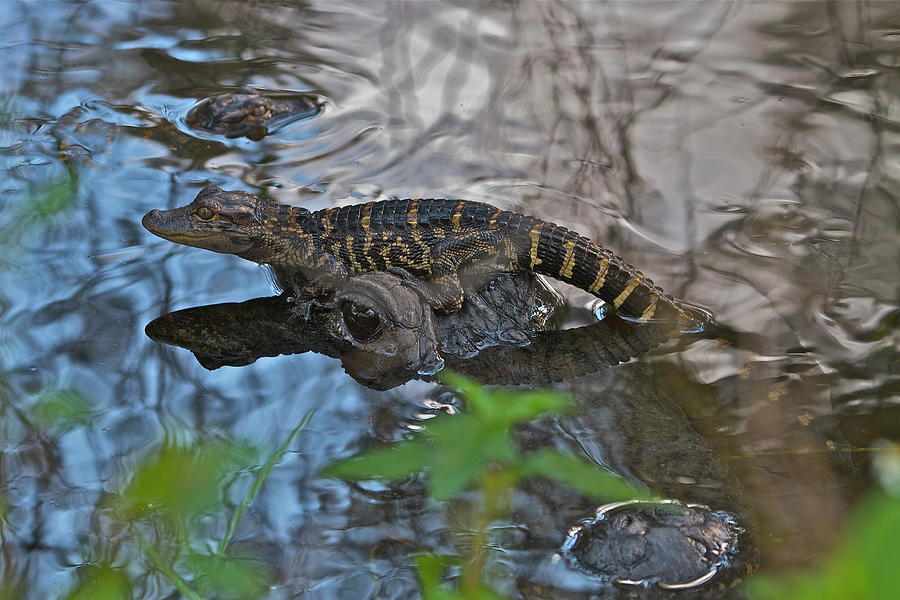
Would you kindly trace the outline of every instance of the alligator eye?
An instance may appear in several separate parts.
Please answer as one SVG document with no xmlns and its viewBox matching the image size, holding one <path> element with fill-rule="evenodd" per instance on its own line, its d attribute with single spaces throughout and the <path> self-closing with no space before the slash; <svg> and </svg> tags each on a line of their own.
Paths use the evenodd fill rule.
<svg viewBox="0 0 900 600">
<path fill-rule="evenodd" d="M 382 319 L 373 309 L 351 302 L 342 302 L 340 306 L 345 327 L 352 337 L 357 341 L 363 343 L 372 341 L 380 335 L 382 330 Z"/>
<path fill-rule="evenodd" d="M 198 218 L 205 221 L 213 218 L 214 214 L 213 210 L 207 207 L 200 207 L 195 213 Z"/>
<path fill-rule="evenodd" d="M 268 109 L 263 105 L 259 105 L 254 109 L 253 114 L 258 117 L 263 117 L 267 115 L 268 111 Z"/>
</svg>

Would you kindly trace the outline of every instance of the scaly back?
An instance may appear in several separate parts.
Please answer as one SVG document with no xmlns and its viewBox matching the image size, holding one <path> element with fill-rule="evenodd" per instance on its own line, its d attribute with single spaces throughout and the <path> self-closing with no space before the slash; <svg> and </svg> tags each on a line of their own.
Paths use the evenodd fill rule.
<svg viewBox="0 0 900 600">
<path fill-rule="evenodd" d="M 654 320 L 674 320 L 686 327 L 696 320 L 688 311 L 666 294 L 641 272 L 601 245 L 564 227 L 533 217 L 501 210 L 489 204 L 460 200 L 438 199 L 398 199 L 323 210 L 310 215 L 325 248 L 348 265 L 351 274 L 402 266 L 416 274 L 430 275 L 437 263 L 461 270 L 480 260 L 487 260 L 499 271 L 527 270 L 553 277 L 587 291 L 609 303 L 621 315 L 643 322 Z"/>
</svg>

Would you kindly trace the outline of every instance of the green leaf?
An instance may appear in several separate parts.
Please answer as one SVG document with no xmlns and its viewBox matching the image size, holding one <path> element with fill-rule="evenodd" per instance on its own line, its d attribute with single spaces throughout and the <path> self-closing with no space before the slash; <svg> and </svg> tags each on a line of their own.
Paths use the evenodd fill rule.
<svg viewBox="0 0 900 600">
<path fill-rule="evenodd" d="M 435 554 L 420 554 L 415 557 L 415 562 L 420 583 L 425 596 L 428 597 L 428 593 L 442 584 L 444 579 L 444 574 L 448 566 L 448 561 L 447 557 Z"/>
<path fill-rule="evenodd" d="M 454 372 L 447 370 L 443 370 L 440 375 L 440 380 L 447 385 L 457 389 L 471 406 L 474 412 L 489 415 L 493 413 L 493 404 L 484 387 L 475 380 Z"/>
<path fill-rule="evenodd" d="M 38 221 L 46 221 L 57 215 L 70 209 L 74 206 L 78 191 L 78 182 L 68 171 L 54 179 L 49 181 L 32 191 L 29 204 L 29 214 Z"/>
<path fill-rule="evenodd" d="M 511 429 L 516 424 L 546 413 L 564 410 L 569 405 L 566 397 L 552 392 L 495 390 L 482 387 L 476 381 L 454 373 L 443 373 L 442 379 L 462 392 L 472 409 L 471 414 L 437 417 L 423 426 L 423 433 L 429 436 L 432 444 L 426 447 L 422 442 L 406 442 L 393 449 L 377 449 L 337 463 L 325 469 L 322 474 L 349 479 L 381 478 L 396 479 L 421 470 L 428 471 L 430 492 L 435 499 L 447 500 L 460 493 L 477 480 L 482 472 L 493 465 L 514 466 L 518 464 L 518 453 L 511 441 Z"/>
<path fill-rule="evenodd" d="M 466 597 L 459 592 L 446 586 L 434 588 L 423 595 L 424 600 L 479 600 L 474 598 L 471 599 Z"/>
<path fill-rule="evenodd" d="M 520 461 L 520 475 L 525 476 L 542 476 L 565 484 L 588 496 L 605 500 L 640 499 L 653 497 L 641 491 L 626 483 L 623 479 L 608 472 L 597 465 L 574 456 L 562 454 L 551 450 L 544 450 L 525 455 Z"/>
<path fill-rule="evenodd" d="M 129 600 L 133 597 L 130 583 L 124 572 L 120 569 L 115 569 L 106 563 L 102 565 L 90 565 L 78 568 L 78 574 L 79 582 L 74 589 L 65 596 L 65 600 Z"/>
<path fill-rule="evenodd" d="M 416 566 L 422 591 L 423 600 L 503 600 L 500 596 L 483 584 L 469 594 L 465 594 L 455 588 L 452 583 L 445 582 L 447 569 L 451 566 L 461 563 L 461 557 L 432 554 L 420 554 L 415 557 Z"/>
<path fill-rule="evenodd" d="M 483 387 L 474 380 L 455 373 L 443 371 L 440 379 L 448 385 L 457 389 L 471 407 L 474 414 L 508 428 L 515 424 L 531 420 L 543 414 L 564 412 L 572 403 L 567 396 L 552 391 L 540 390 L 497 390 Z"/>
<path fill-rule="evenodd" d="M 335 463 L 320 471 L 324 475 L 349 480 L 376 479 L 397 480 L 411 475 L 424 469 L 427 463 L 428 449 L 419 441 L 406 441 L 391 447 L 379 448 Z"/>
<path fill-rule="evenodd" d="M 21 579 L 13 583 L 7 583 L 0 579 L 0 600 L 21 600 L 27 597 Z"/>
<path fill-rule="evenodd" d="M 91 406 L 87 399 L 76 390 L 63 389 L 47 391 L 37 400 L 32 409 L 36 423 L 45 428 L 69 429 L 79 425 L 85 425 L 90 422 L 92 411 Z"/>
<path fill-rule="evenodd" d="M 247 448 L 232 444 L 207 442 L 188 447 L 170 446 L 162 448 L 156 456 L 138 470 L 123 493 L 117 507 L 122 515 L 129 520 L 138 520 L 159 515 L 165 515 L 182 520 L 220 506 L 220 487 L 225 476 L 252 463 L 252 457 Z"/>
<path fill-rule="evenodd" d="M 190 554 L 185 561 L 188 568 L 194 575 L 194 582 L 196 587 L 204 592 L 205 597 L 227 600 L 232 598 L 241 600 L 263 596 L 267 590 L 267 575 L 258 563 L 244 559 L 214 555 Z"/>
<path fill-rule="evenodd" d="M 448 500 L 468 487 L 490 463 L 497 462 L 507 464 L 515 460 L 516 452 L 509 438 L 509 430 L 473 415 L 459 415 L 439 418 L 426 427 L 434 438 L 434 447 L 430 457 L 430 472 L 429 485 L 432 496 L 439 500 Z"/>
<path fill-rule="evenodd" d="M 493 402 L 497 405 L 499 414 L 506 425 L 510 426 L 532 420 L 544 414 L 563 414 L 571 407 L 571 401 L 569 397 L 552 391 L 536 390 L 511 392 L 504 390 L 493 392 Z"/>
<path fill-rule="evenodd" d="M 200 600 L 200 596 L 193 590 L 187 581 L 179 574 L 175 570 L 157 551 L 143 535 L 137 527 L 133 526 L 129 529 L 134 536 L 147 559 L 156 570 L 188 600 Z"/>
<path fill-rule="evenodd" d="M 900 597 L 900 571 L 896 567 L 897 536 L 900 532 L 900 500 L 881 495 L 875 495 L 860 503 L 846 526 L 844 540 L 836 545 L 832 554 L 821 569 L 792 574 L 779 578 L 758 576 L 747 582 L 748 595 L 755 600 L 778 600 L 782 598 L 820 600 L 842 600 L 846 598 L 857 598 L 870 600 L 890 600 Z"/>
<path fill-rule="evenodd" d="M 849 571 L 846 575 L 853 575 L 852 581 L 856 586 L 844 588 L 850 597 L 867 597 L 860 594 L 868 594 L 872 598 L 900 598 L 900 572 L 897 568 L 897 540 L 900 533 L 900 499 L 876 493 L 858 505 L 846 529 L 849 539 L 839 546 L 827 564 L 829 568 L 822 579 L 833 579 L 838 568 L 843 567 Z"/>
</svg>

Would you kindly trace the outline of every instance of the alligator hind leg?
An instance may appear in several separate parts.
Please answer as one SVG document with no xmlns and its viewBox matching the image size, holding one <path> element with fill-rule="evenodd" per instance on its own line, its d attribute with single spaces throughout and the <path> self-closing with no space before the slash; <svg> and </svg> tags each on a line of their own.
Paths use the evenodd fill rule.
<svg viewBox="0 0 900 600">
<path fill-rule="evenodd" d="M 446 313 L 454 313 L 461 309 L 466 296 L 459 277 L 459 267 L 469 268 L 477 261 L 483 259 L 493 252 L 498 252 L 500 240 L 495 232 L 478 231 L 443 240 L 432 249 L 431 254 L 436 258 L 430 269 L 430 274 L 419 279 L 400 267 L 387 270 L 402 277 L 409 286 L 417 291 L 435 310 Z"/>
<path fill-rule="evenodd" d="M 462 307 L 465 295 L 456 270 L 446 266 L 436 265 L 432 270 L 432 274 L 424 279 L 419 278 L 405 269 L 395 267 L 386 270 L 390 273 L 396 275 L 404 280 L 404 283 L 415 291 L 435 310 L 446 313 L 458 312 Z"/>
</svg>

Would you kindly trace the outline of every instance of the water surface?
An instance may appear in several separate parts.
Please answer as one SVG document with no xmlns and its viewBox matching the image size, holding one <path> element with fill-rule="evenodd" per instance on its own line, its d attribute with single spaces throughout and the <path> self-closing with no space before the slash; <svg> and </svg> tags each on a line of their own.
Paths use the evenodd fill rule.
<svg viewBox="0 0 900 600">
<path fill-rule="evenodd" d="M 578 394 L 582 414 L 544 424 L 542 442 L 571 448 L 663 493 L 746 514 L 762 569 L 811 564 L 831 541 L 860 494 L 872 485 L 868 454 L 852 450 L 900 438 L 898 382 L 898 83 L 900 10 L 891 2 L 583 2 L 405 2 L 12 2 L 4 4 L 0 101 L 0 504 L 4 507 L 0 584 L 29 598 L 62 597 L 74 584 L 80 566 L 104 561 L 126 568 L 138 598 L 177 597 L 170 583 L 142 559 L 134 540 L 109 524 L 108 500 L 120 492 L 141 461 L 172 441 L 237 439 L 268 453 L 314 408 L 319 411 L 271 476 L 234 536 L 234 548 L 266 565 L 273 598 L 408 598 L 418 589 L 409 556 L 418 549 L 451 550 L 447 514 L 415 490 L 386 496 L 315 475 L 322 466 L 357 451 L 405 437 L 441 395 L 438 385 L 415 381 L 383 393 L 362 387 L 345 374 L 337 360 L 313 354 L 263 359 L 248 367 L 206 371 L 185 351 L 153 343 L 142 331 L 147 322 L 172 309 L 272 295 L 271 277 L 250 262 L 163 242 L 139 227 L 145 211 L 185 204 L 209 183 L 315 209 L 389 196 L 455 197 L 486 201 L 568 226 L 615 249 L 670 292 L 712 312 L 737 341 L 701 340 L 562 387 Z M 593 513 L 594 506 L 559 490 L 522 489 L 523 507 L 513 515 L 503 557 L 509 597 L 615 597 L 628 593 L 554 562 L 567 528 Z M 196 100 L 244 85 L 275 92 L 313 92 L 327 99 L 322 115 L 290 124 L 260 142 L 192 132 L 183 117 Z M 559 320 L 568 325 L 591 320 L 592 297 L 560 286 L 570 304 Z M 79 418 L 48 418 L 39 408 L 60 393 Z M 646 417 L 647 394 L 679 413 L 669 425 Z M 665 454 L 675 427 L 700 454 Z M 228 515 L 215 512 L 202 520 L 211 540 L 221 539 Z M 233 507 L 245 488 L 226 487 L 225 504 Z"/>
</svg>

